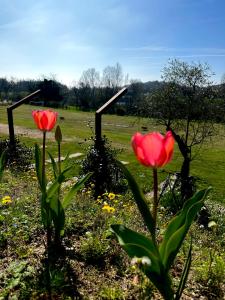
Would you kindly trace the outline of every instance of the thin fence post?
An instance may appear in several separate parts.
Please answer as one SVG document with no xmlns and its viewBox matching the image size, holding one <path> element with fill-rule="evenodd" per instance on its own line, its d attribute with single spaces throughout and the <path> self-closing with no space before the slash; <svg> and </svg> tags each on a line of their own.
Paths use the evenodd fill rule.
<svg viewBox="0 0 225 300">
<path fill-rule="evenodd" d="M 95 144 L 97 149 L 100 144 L 102 139 L 102 123 L 101 125 L 102 119 L 102 114 L 105 112 L 117 101 L 127 92 L 127 88 L 125 87 L 122 89 L 97 110 L 95 114 Z"/>
<path fill-rule="evenodd" d="M 101 123 L 102 119 L 101 117 L 102 115 L 97 113 L 96 111 L 95 116 L 95 139 L 97 142 L 98 143 L 101 139 L 101 134 L 102 128 Z"/>
<path fill-rule="evenodd" d="M 28 102 L 29 101 L 34 97 L 41 93 L 41 91 L 40 89 L 30 94 L 19 101 L 8 107 L 7 108 L 8 123 L 9 133 L 9 138 L 11 146 L 14 146 L 15 144 L 15 136 L 14 129 L 13 114 L 13 110 L 23 104 Z"/>
<path fill-rule="evenodd" d="M 13 115 L 12 110 L 9 106 L 7 109 L 8 123 L 9 133 L 9 137 L 10 143 L 12 145 L 14 145 L 15 141 L 14 128 L 13 119 Z"/>
</svg>

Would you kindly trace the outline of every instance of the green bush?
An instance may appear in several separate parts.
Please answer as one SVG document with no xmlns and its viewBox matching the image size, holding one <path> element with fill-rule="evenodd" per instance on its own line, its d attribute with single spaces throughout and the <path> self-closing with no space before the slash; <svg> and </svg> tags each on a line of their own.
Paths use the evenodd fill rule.
<svg viewBox="0 0 225 300">
<path fill-rule="evenodd" d="M 20 142 L 19 138 L 15 138 L 14 144 L 11 144 L 9 139 L 5 139 L 0 141 L 0 155 L 2 154 L 5 149 L 5 155 L 6 167 L 11 168 L 9 169 L 13 172 L 21 172 L 26 171 L 30 168 L 31 162 L 33 158 L 33 153 L 32 149 L 28 147 L 24 144 Z"/>
<path fill-rule="evenodd" d="M 113 149 L 108 141 L 105 136 L 98 144 L 94 140 L 94 144 L 89 148 L 86 158 L 82 161 L 82 173 L 86 174 L 89 172 L 94 172 L 89 182 L 94 184 L 93 191 L 94 189 L 94 196 L 102 195 L 105 192 L 124 193 L 127 189 L 127 183 L 124 176 L 118 166 L 117 167 L 116 159 L 118 152 L 117 150 Z"/>
</svg>

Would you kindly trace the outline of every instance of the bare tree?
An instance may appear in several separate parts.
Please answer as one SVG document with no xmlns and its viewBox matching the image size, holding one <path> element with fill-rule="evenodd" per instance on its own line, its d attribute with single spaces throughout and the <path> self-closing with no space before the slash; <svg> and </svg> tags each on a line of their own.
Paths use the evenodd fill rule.
<svg viewBox="0 0 225 300">
<path fill-rule="evenodd" d="M 207 64 L 195 63 L 190 64 L 175 59 L 170 61 L 167 66 L 163 69 L 162 79 L 165 81 L 164 88 L 145 99 L 152 117 L 157 117 L 159 122 L 165 126 L 167 130 L 171 130 L 177 143 L 183 159 L 181 170 L 181 193 L 184 200 L 192 195 L 192 188 L 189 177 L 190 173 L 190 164 L 194 157 L 193 148 L 198 146 L 201 147 L 203 143 L 207 138 L 211 137 L 214 131 L 214 124 L 213 105 L 214 93 L 212 89 L 210 80 L 212 73 Z"/>
<path fill-rule="evenodd" d="M 95 68 L 90 68 L 84 71 L 83 72 L 79 81 L 80 85 L 92 88 L 92 89 L 99 86 L 100 82 L 100 77 L 99 72 L 96 71 Z"/>
<path fill-rule="evenodd" d="M 106 66 L 108 67 L 104 68 L 102 78 L 102 85 L 105 87 L 107 87 L 115 89 L 123 85 L 123 73 L 121 65 L 118 63 L 114 66 Z"/>
<path fill-rule="evenodd" d="M 221 80 L 221 84 L 225 84 L 225 72 L 222 76 Z"/>
</svg>

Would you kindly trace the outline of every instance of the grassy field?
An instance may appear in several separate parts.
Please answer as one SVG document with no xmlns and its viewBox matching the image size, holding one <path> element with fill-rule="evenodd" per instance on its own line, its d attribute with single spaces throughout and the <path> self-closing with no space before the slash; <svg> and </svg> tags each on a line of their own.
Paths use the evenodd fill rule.
<svg viewBox="0 0 225 300">
<path fill-rule="evenodd" d="M 136 132 L 142 130 L 142 126 L 146 126 L 149 131 L 158 131 L 165 132 L 164 128 L 157 126 L 153 120 L 141 119 L 134 117 L 126 116 L 104 115 L 102 119 L 102 132 L 109 140 L 114 148 L 122 150 L 118 158 L 129 163 L 128 167 L 136 177 L 138 181 L 146 192 L 151 189 L 151 170 L 143 167 L 137 162 L 130 145 L 131 136 Z M 225 204 L 225 138 L 222 134 L 222 130 L 218 125 L 218 135 L 208 142 L 202 147 L 201 151 L 191 165 L 191 174 L 197 177 L 199 187 L 206 186 L 212 186 L 213 190 L 211 196 L 214 200 Z M 80 152 L 85 154 L 91 142 L 90 138 L 94 135 L 94 112 L 83 112 L 71 110 L 67 110 L 57 109 L 59 116 L 58 123 L 61 127 L 63 135 L 63 154 L 70 153 Z M 35 142 L 41 142 L 41 135 L 36 128 L 31 115 L 31 111 L 38 108 L 27 104 L 14 110 L 14 125 L 24 127 L 23 135 L 18 135 L 28 146 L 33 146 Z M 164 170 L 160 170 L 160 180 L 164 179 L 168 172 L 172 172 L 180 170 L 182 160 L 179 151 L 176 146 L 173 160 Z M 7 124 L 7 120 L 6 107 L 0 107 L 0 123 Z M 49 134 L 48 144 L 48 148 L 53 154 L 56 153 L 56 146 Z M 6 134 L 1 132 L 0 137 L 6 137 Z M 14 134 L 18 134 L 16 128 Z"/>
</svg>

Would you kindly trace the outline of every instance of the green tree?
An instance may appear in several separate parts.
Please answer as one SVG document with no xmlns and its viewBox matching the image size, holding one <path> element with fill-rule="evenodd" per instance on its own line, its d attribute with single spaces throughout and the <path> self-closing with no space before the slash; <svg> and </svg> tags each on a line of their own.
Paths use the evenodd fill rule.
<svg viewBox="0 0 225 300">
<path fill-rule="evenodd" d="M 181 177 L 181 192 L 183 200 L 192 196 L 192 182 L 190 179 L 190 164 L 194 157 L 197 151 L 193 151 L 194 148 L 201 147 L 205 140 L 213 135 L 214 129 L 215 112 L 213 107 L 215 94 L 212 88 L 212 83 L 210 80 L 212 73 L 207 64 L 195 63 L 189 64 L 176 59 L 169 61 L 168 65 L 164 68 L 162 78 L 165 83 L 163 88 L 149 96 L 145 100 L 145 108 L 151 117 L 156 117 L 159 123 L 164 125 L 166 129 L 172 131 L 174 137 L 178 145 L 181 154 L 183 158 L 180 175 Z"/>
<path fill-rule="evenodd" d="M 39 87 L 42 91 L 42 98 L 44 102 L 44 106 L 57 107 L 61 106 L 63 98 L 61 92 L 61 87 L 59 83 L 57 81 L 53 80 L 44 79 L 44 80 L 40 82 Z"/>
</svg>

